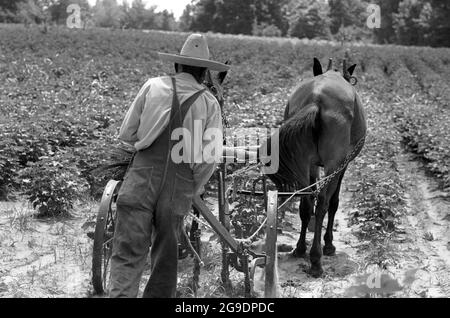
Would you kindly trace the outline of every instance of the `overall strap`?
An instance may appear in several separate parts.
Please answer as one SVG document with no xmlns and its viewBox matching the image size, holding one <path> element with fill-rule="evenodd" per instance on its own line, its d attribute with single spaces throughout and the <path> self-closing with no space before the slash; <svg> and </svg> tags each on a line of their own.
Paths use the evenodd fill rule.
<svg viewBox="0 0 450 318">
<path fill-rule="evenodd" d="M 173 127 L 173 124 L 177 117 L 180 109 L 180 106 L 179 101 L 177 95 L 176 81 L 174 77 L 171 77 L 173 90 L 173 97 L 172 102 L 170 119 L 169 124 L 169 131 L 171 132 L 175 127 Z"/>
<path fill-rule="evenodd" d="M 174 175 L 173 162 L 171 159 L 171 151 L 175 142 L 171 140 L 172 131 L 177 127 L 174 127 L 175 120 L 179 111 L 180 107 L 179 101 L 177 95 L 176 82 L 174 77 L 172 77 L 173 94 L 173 98 L 171 107 L 170 118 L 168 125 L 165 129 L 161 137 L 163 136 L 167 138 L 165 146 L 166 158 L 163 170 L 163 175 L 160 184 L 159 190 L 157 196 L 159 198 L 167 180 L 169 180 L 169 191 L 172 191 L 174 184 Z"/>
<path fill-rule="evenodd" d="M 203 89 L 195 93 L 184 102 L 183 103 L 181 106 L 181 117 L 183 123 L 184 119 L 185 118 L 187 113 L 191 107 L 201 95 L 205 92 L 206 88 Z"/>
<path fill-rule="evenodd" d="M 174 93 L 172 105 L 171 119 L 170 128 L 170 132 L 177 128 L 182 127 L 184 119 L 187 113 L 191 107 L 200 96 L 204 91 L 205 93 L 206 88 L 198 91 L 191 96 L 180 106 L 179 101 L 177 95 L 176 85 L 176 81 L 174 77 L 172 77 L 173 93 Z"/>
</svg>

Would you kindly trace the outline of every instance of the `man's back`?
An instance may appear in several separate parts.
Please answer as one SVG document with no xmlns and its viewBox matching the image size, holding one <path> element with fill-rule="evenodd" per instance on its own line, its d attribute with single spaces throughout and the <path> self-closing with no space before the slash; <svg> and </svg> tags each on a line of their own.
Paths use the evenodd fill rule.
<svg viewBox="0 0 450 318">
<path fill-rule="evenodd" d="M 137 151 L 150 147 L 168 125 L 173 97 L 172 77 L 164 76 L 148 80 L 141 89 L 126 115 L 120 130 L 119 139 L 134 146 Z M 194 173 L 194 178 L 196 185 L 196 190 L 199 190 L 200 184 L 206 183 L 215 167 L 212 163 L 208 164 L 203 161 L 203 150 L 211 141 L 204 138 L 203 134 L 207 129 L 214 128 L 222 129 L 222 118 L 219 104 L 213 95 L 207 90 L 192 104 L 183 121 L 183 128 L 190 133 L 191 141 L 196 140 L 197 142 L 191 142 L 190 147 L 186 147 L 187 157 L 191 159 L 190 163 Z M 177 96 L 181 104 L 194 94 L 205 87 L 197 83 L 193 76 L 187 73 L 180 73 L 175 76 L 177 88 Z M 192 148 L 195 144 L 203 146 L 200 148 Z"/>
<path fill-rule="evenodd" d="M 149 79 L 145 84 L 140 91 L 128 112 L 125 118 L 120 131 L 119 139 L 125 142 L 133 144 L 138 151 L 149 147 L 165 128 L 169 122 L 171 105 L 173 96 L 172 79 L 168 76 Z M 193 133 L 193 122 L 196 120 L 202 120 L 203 124 L 210 123 L 203 131 L 208 128 L 221 128 L 221 116 L 220 107 L 213 95 L 206 91 L 199 98 L 191 107 L 186 116 L 183 123 L 185 128 Z M 180 73 L 175 76 L 177 85 L 177 96 L 181 104 L 194 94 L 205 87 L 195 82 L 193 76 L 187 73 Z"/>
</svg>

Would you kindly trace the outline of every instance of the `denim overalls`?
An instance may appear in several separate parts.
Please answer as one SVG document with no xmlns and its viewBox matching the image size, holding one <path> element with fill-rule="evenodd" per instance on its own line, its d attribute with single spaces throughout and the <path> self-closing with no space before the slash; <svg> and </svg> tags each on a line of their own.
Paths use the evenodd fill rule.
<svg viewBox="0 0 450 318">
<path fill-rule="evenodd" d="M 172 132 L 178 128 L 182 128 L 185 116 L 190 107 L 205 90 L 198 91 L 180 106 L 178 98 L 175 78 L 172 78 L 173 90 L 173 99 L 169 124 L 163 132 L 153 143 L 150 147 L 135 153 L 119 192 L 117 203 L 117 222 L 114 235 L 113 248 L 111 263 L 111 282 L 110 297 L 137 297 L 141 277 L 145 266 L 149 249 L 151 245 L 151 275 L 142 297 L 167 298 L 175 297 L 177 281 L 178 247 L 178 237 L 184 217 L 188 214 L 191 207 L 194 193 L 193 171 L 188 163 L 174 163 L 171 157 L 171 151 L 177 140 L 171 140 Z"/>
</svg>

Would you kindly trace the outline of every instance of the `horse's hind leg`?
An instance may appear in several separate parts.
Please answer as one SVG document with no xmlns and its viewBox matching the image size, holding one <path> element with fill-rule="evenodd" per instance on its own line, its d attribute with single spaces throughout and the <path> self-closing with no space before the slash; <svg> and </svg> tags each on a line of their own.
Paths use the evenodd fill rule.
<svg viewBox="0 0 450 318">
<path fill-rule="evenodd" d="M 310 177 L 310 184 L 312 184 L 316 183 L 319 178 L 319 167 L 313 166 L 315 167 L 311 168 Z M 314 204 L 314 198 L 313 201 L 313 208 L 311 211 L 311 216 L 310 220 L 308 224 L 308 231 L 313 233 L 315 230 L 315 223 Z M 311 191 L 315 191 L 317 187 L 316 185 Z"/>
<path fill-rule="evenodd" d="M 317 206 L 315 210 L 315 214 L 316 220 L 314 237 L 312 246 L 310 252 L 311 269 L 310 272 L 313 277 L 319 277 L 322 275 L 323 271 L 321 264 L 322 251 L 321 242 L 323 219 L 328 210 L 330 200 L 337 188 L 339 181 L 338 179 L 333 179 L 329 184 L 329 185 L 322 190 L 319 195 L 318 198 Z M 326 171 L 326 175 L 330 175 L 330 171 Z"/>
<path fill-rule="evenodd" d="M 332 244 L 333 238 L 333 230 L 335 214 L 338 209 L 339 203 L 339 197 L 342 180 L 345 173 L 345 169 L 340 175 L 336 190 L 331 198 L 329 203 L 328 214 L 328 220 L 327 229 L 324 238 L 325 244 L 323 250 L 323 254 L 327 256 L 334 256 L 336 251 L 336 247 Z"/>
<path fill-rule="evenodd" d="M 311 217 L 315 216 L 314 215 L 314 198 L 311 196 L 303 196 L 301 200 L 299 208 L 299 212 L 301 221 L 301 230 L 300 237 L 297 244 L 296 248 L 292 254 L 296 257 L 304 257 L 306 253 L 307 246 L 306 245 L 306 234 L 310 224 Z M 310 184 L 315 183 L 318 176 L 318 167 L 313 167 L 315 168 L 311 168 L 310 175 Z"/>
<path fill-rule="evenodd" d="M 311 196 L 301 197 L 300 207 L 299 208 L 299 212 L 301 220 L 301 231 L 299 240 L 298 240 L 296 248 L 292 254 L 296 257 L 304 257 L 306 253 L 307 246 L 306 245 L 306 234 L 311 217 L 313 213 L 314 205 L 314 200 Z"/>
</svg>

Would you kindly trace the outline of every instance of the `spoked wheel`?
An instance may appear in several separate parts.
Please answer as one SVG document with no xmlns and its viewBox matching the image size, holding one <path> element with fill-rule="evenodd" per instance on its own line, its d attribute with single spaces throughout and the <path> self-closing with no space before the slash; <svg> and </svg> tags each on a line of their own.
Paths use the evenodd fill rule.
<svg viewBox="0 0 450 318">
<path fill-rule="evenodd" d="M 271 191 L 268 193 L 267 206 L 267 225 L 266 236 L 265 251 L 266 255 L 265 270 L 265 292 L 264 294 L 265 298 L 274 298 L 278 297 L 278 277 L 277 266 L 278 262 L 277 253 L 277 225 L 278 195 L 278 191 Z"/>
<path fill-rule="evenodd" d="M 104 191 L 97 216 L 94 238 L 92 265 L 92 282 L 95 294 L 103 294 L 108 291 L 109 285 L 110 261 L 112 255 L 113 241 L 116 218 L 116 201 L 121 181 L 111 180 L 108 183 Z"/>
</svg>

